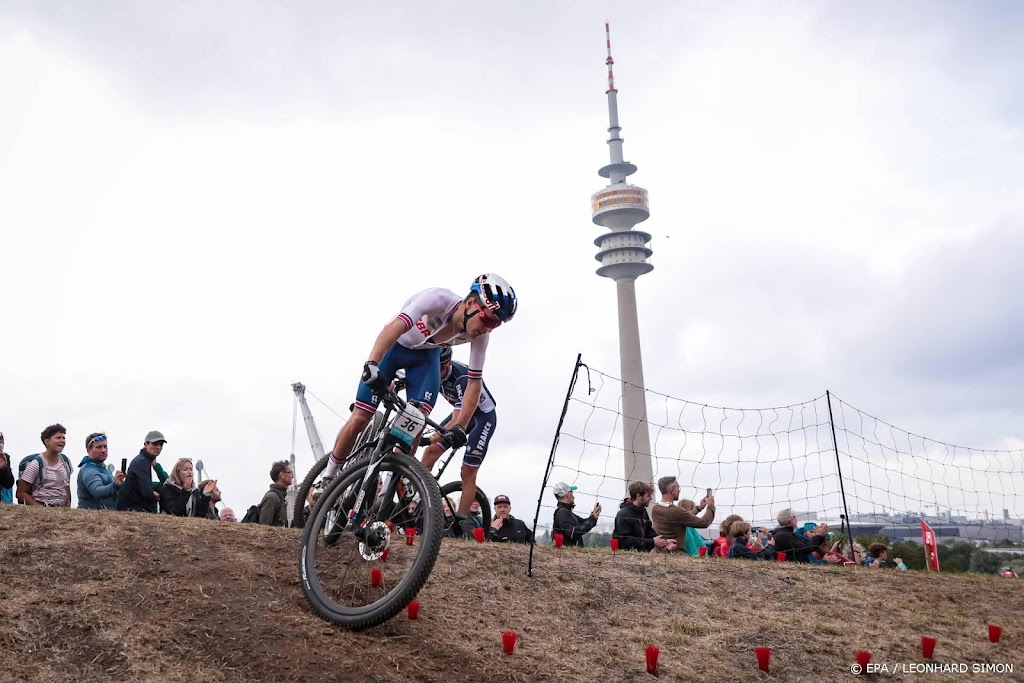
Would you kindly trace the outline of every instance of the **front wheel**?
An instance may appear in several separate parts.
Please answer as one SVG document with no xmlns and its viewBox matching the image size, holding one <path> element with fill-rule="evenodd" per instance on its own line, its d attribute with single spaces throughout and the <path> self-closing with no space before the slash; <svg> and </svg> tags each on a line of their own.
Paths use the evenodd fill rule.
<svg viewBox="0 0 1024 683">
<path fill-rule="evenodd" d="M 461 536 L 461 530 L 455 522 L 454 514 L 448 515 L 448 509 L 453 513 L 458 510 L 462 485 L 462 481 L 452 481 L 441 487 L 440 491 L 443 501 L 442 505 L 445 512 L 445 535 L 452 536 Z M 485 533 L 489 529 L 492 519 L 491 505 L 487 496 L 478 485 L 476 492 L 475 499 L 479 504 L 482 521 L 481 526 L 485 529 Z"/>
<path fill-rule="evenodd" d="M 401 454 L 390 454 L 381 461 L 360 509 L 354 509 L 370 460 L 364 456 L 342 470 L 315 504 L 304 527 L 299 558 L 302 589 L 312 608 L 322 618 L 354 630 L 359 630 L 379 625 L 400 612 L 421 589 L 433 568 L 441 545 L 442 531 L 441 493 L 436 481 L 418 461 Z M 348 522 L 354 515 L 358 517 L 358 523 Z"/>
</svg>

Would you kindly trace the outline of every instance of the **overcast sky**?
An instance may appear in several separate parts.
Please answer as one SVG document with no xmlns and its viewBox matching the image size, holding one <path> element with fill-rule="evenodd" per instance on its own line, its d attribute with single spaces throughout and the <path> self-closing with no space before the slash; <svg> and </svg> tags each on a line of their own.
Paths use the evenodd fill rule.
<svg viewBox="0 0 1024 683">
<path fill-rule="evenodd" d="M 1024 272 L 1021 268 L 1024 150 L 1020 3 L 643 3 L 458 3 L 26 2 L 0 4 L 0 429 L 15 456 L 37 451 L 40 430 L 56 420 L 68 427 L 69 454 L 79 461 L 87 432 L 108 430 L 113 462 L 135 455 L 147 430 L 160 428 L 170 441 L 160 459 L 168 470 L 176 457 L 202 458 L 235 508 L 256 504 L 269 483 L 269 465 L 292 450 L 292 382 L 301 381 L 340 413 L 346 412 L 374 337 L 409 295 L 437 285 L 462 293 L 477 274 L 493 270 L 513 282 L 521 301 L 517 319 L 493 334 L 484 375 L 499 404 L 500 423 L 478 483 L 491 495 L 512 495 L 514 514 L 530 520 L 575 356 L 612 375 L 619 375 L 614 283 L 597 275 L 588 197 L 606 183 L 595 172 L 608 161 L 604 21 L 610 19 L 626 157 L 640 168 L 630 180 L 650 190 L 653 271 L 636 282 L 647 385 L 663 394 L 721 406 L 762 407 L 809 401 L 830 389 L 848 403 L 919 435 L 980 448 L 1024 448 Z M 342 420 L 314 401 L 314 415 L 329 441 Z M 300 427 L 296 449 L 300 476 L 313 459 Z"/>
</svg>

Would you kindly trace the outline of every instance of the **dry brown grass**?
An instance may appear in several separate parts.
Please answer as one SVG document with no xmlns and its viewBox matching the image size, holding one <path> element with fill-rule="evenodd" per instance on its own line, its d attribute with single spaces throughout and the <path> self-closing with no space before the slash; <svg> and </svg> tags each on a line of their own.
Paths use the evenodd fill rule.
<svg viewBox="0 0 1024 683">
<path fill-rule="evenodd" d="M 421 599 L 423 610 L 417 622 L 399 618 L 366 633 L 349 633 L 314 617 L 303 598 L 297 576 L 298 531 L 143 515 L 0 506 L 0 680 L 33 681 L 347 681 L 586 682 L 653 680 L 644 670 L 644 644 L 661 646 L 660 680 L 759 680 L 806 681 L 853 680 L 848 671 L 856 649 L 872 650 L 876 661 L 918 663 L 921 634 L 938 637 L 937 662 L 1012 662 L 1014 675 L 966 674 L 972 680 L 1024 680 L 1024 582 L 995 577 L 939 575 L 654 556 L 601 550 L 537 548 L 534 577 L 525 576 L 526 548 L 447 540 Z M 774 648 L 771 676 L 757 672 L 753 649 L 760 644 Z M 521 638 L 515 656 L 501 653 L 500 631 L 514 628 Z M 986 622 L 1004 626 L 1003 642 L 995 646 L 986 641 Z M 886 680 L 961 680 L 965 676 L 881 676 Z"/>
</svg>

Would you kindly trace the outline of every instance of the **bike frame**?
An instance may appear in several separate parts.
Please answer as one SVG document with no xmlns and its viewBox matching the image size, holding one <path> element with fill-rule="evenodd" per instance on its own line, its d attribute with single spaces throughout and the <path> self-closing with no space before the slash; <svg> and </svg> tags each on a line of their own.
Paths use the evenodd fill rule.
<svg viewBox="0 0 1024 683">
<path fill-rule="evenodd" d="M 390 389 L 378 394 L 385 407 L 385 417 L 381 431 L 377 438 L 376 445 L 372 454 L 361 484 L 359 494 L 349 515 L 349 522 L 356 527 L 362 520 L 362 505 L 367 495 L 375 495 L 378 466 L 388 457 L 402 455 L 412 458 L 409 454 L 402 452 L 397 444 L 388 444 L 388 438 L 394 417 L 401 414 L 408 404 L 394 390 Z M 391 480 L 383 490 L 383 500 L 390 500 L 397 491 L 398 482 Z M 430 427 L 441 433 L 448 433 L 443 427 L 424 416 L 425 425 Z M 439 479 L 443 466 L 436 478 Z M 422 446 L 422 434 L 419 442 Z M 444 465 L 451 459 L 451 454 Z M 453 455 L 455 449 L 450 449 Z"/>
</svg>

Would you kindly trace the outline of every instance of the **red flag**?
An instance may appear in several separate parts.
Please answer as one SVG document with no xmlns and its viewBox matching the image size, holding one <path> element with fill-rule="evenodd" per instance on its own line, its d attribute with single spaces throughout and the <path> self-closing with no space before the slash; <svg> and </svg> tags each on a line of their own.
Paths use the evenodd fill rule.
<svg viewBox="0 0 1024 683">
<path fill-rule="evenodd" d="M 937 543 L 936 537 L 934 532 L 928 524 L 922 519 L 921 521 L 922 541 L 925 550 L 926 570 L 939 572 L 939 565 Z"/>
</svg>

